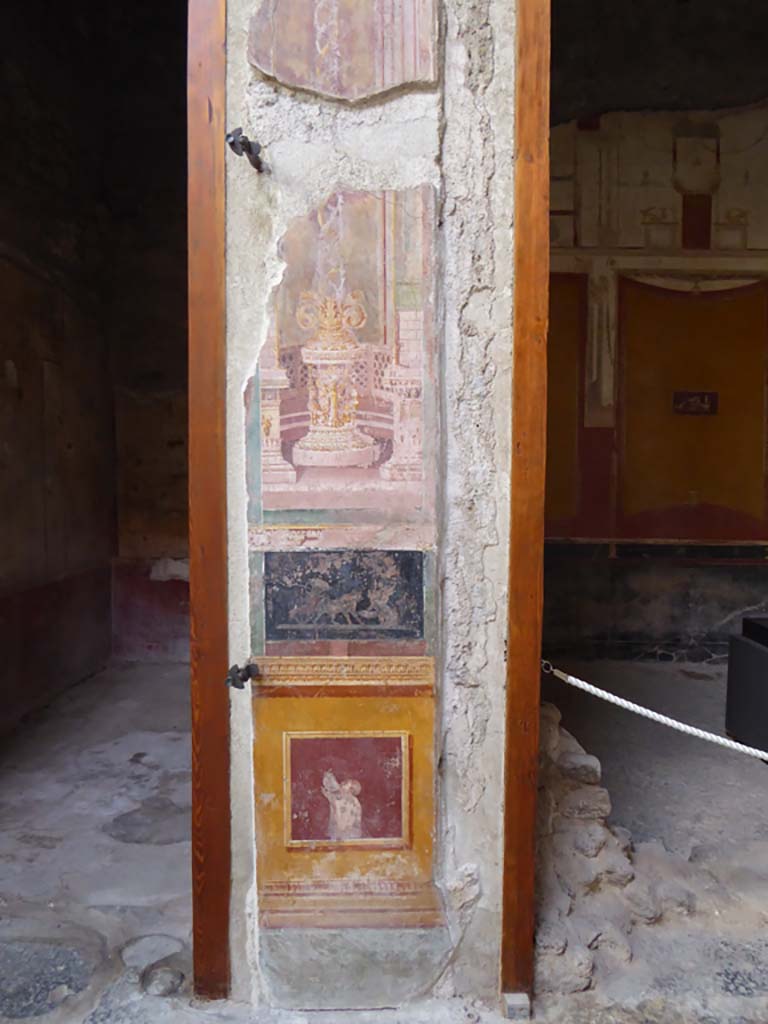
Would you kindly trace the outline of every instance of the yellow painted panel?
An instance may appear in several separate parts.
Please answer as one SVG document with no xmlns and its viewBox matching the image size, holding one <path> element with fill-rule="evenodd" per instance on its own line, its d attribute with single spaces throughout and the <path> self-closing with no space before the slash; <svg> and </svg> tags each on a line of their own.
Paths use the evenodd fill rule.
<svg viewBox="0 0 768 1024">
<path fill-rule="evenodd" d="M 548 522 L 569 519 L 578 513 L 579 487 L 578 447 L 581 380 L 581 347 L 585 329 L 585 279 L 582 275 L 554 274 L 550 281 L 550 322 L 548 340 L 547 458 L 546 493 L 546 517 Z"/>
<path fill-rule="evenodd" d="M 344 879 L 424 884 L 431 880 L 434 818 L 434 701 L 432 697 L 301 697 L 255 698 L 254 703 L 255 729 L 254 745 L 255 797 L 260 886 L 277 883 L 310 881 L 321 883 Z M 318 844 L 315 848 L 291 844 L 288 835 L 286 783 L 290 766 L 286 763 L 287 738 L 302 734 L 362 735 L 407 734 L 409 755 L 406 772 L 409 794 L 408 806 L 409 820 L 405 822 L 407 841 L 398 848 L 384 849 L 366 844 Z"/>
<path fill-rule="evenodd" d="M 622 280 L 621 293 L 621 340 L 624 362 L 623 418 L 624 438 L 620 494 L 625 516 L 677 507 L 711 504 L 763 519 L 765 499 L 764 462 L 766 350 L 768 331 L 766 288 L 762 285 L 709 293 L 680 292 Z M 674 412 L 674 392 L 717 393 L 716 415 L 682 415 Z"/>
</svg>

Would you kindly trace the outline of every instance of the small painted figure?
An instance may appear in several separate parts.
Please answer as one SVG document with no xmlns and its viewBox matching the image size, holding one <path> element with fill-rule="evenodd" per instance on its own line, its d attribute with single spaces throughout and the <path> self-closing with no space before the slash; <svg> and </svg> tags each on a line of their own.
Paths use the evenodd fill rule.
<svg viewBox="0 0 768 1024">
<path fill-rule="evenodd" d="M 323 794 L 329 803 L 328 839 L 332 841 L 344 841 L 362 838 L 362 808 L 358 796 L 361 790 L 359 780 L 351 779 L 340 783 L 331 770 L 324 772 L 322 787 Z"/>
</svg>

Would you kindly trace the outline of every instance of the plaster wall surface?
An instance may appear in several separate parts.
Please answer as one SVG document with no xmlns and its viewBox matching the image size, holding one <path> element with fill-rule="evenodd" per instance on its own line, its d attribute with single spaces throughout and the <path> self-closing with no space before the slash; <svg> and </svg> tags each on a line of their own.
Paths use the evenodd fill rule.
<svg viewBox="0 0 768 1024">
<path fill-rule="evenodd" d="M 588 250 L 595 259 L 611 257 L 610 249 L 646 250 L 656 258 L 681 252 L 683 246 L 681 229 L 683 197 L 687 192 L 713 195 L 712 242 L 705 252 L 688 253 L 688 258 L 714 258 L 720 255 L 767 249 L 765 204 L 762 186 L 766 165 L 765 129 L 768 111 L 764 102 L 747 108 L 605 113 L 593 127 L 584 128 L 574 120 L 552 129 L 552 248 Z M 565 215 L 575 213 L 575 223 L 567 223 Z"/>
<path fill-rule="evenodd" d="M 248 66 L 248 24 L 254 12 L 254 0 L 234 0 L 228 6 L 228 123 L 261 142 L 270 172 L 259 177 L 246 161 L 229 157 L 227 176 L 228 485 L 230 618 L 230 659 L 242 662 L 250 655 L 245 425 L 243 391 L 253 373 L 270 324 L 267 299 L 284 272 L 276 245 L 293 219 L 311 212 L 333 191 L 397 190 L 432 185 L 439 195 L 437 260 L 439 383 L 443 403 L 438 476 L 444 481 L 439 503 L 441 624 L 437 685 L 439 695 L 437 877 L 448 913 L 452 949 L 423 987 L 442 996 L 471 994 L 495 1001 L 499 986 L 503 748 L 503 702 L 511 354 L 514 8 L 497 0 L 449 0 L 440 7 L 439 83 L 400 88 L 357 105 L 324 99 L 266 80 Z M 251 701 L 246 694 L 232 694 L 233 891 L 232 946 L 248 956 L 234 956 L 234 995 L 242 1000 L 267 1003 L 272 997 L 259 968 L 253 800 Z"/>
</svg>

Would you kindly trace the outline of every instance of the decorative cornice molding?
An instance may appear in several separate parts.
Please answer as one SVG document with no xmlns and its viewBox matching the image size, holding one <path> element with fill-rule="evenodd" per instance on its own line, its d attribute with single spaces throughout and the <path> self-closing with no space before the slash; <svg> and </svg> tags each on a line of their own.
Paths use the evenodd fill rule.
<svg viewBox="0 0 768 1024">
<path fill-rule="evenodd" d="M 271 694 L 288 695 L 310 689 L 313 695 L 331 692 L 339 693 L 357 689 L 377 691 L 394 689 L 399 693 L 416 690 L 419 694 L 432 693 L 434 686 L 434 659 L 430 657 L 319 657 L 268 656 L 255 658 L 252 663 L 258 671 L 253 680 L 253 696 Z"/>
</svg>

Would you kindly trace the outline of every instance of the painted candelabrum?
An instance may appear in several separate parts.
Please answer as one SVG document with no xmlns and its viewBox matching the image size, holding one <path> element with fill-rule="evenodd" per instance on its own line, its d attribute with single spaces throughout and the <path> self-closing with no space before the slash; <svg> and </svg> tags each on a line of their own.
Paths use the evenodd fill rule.
<svg viewBox="0 0 768 1024">
<path fill-rule="evenodd" d="M 293 464 L 301 466 L 341 467 L 371 466 L 378 454 L 378 446 L 374 439 L 357 428 L 358 394 L 353 382 L 353 367 L 360 357 L 362 348 L 354 332 L 364 326 L 367 319 L 360 292 L 353 292 L 341 300 L 314 292 L 304 292 L 295 316 L 301 329 L 315 332 L 313 337 L 301 350 L 302 359 L 308 370 L 309 431 L 293 446 Z"/>
</svg>

